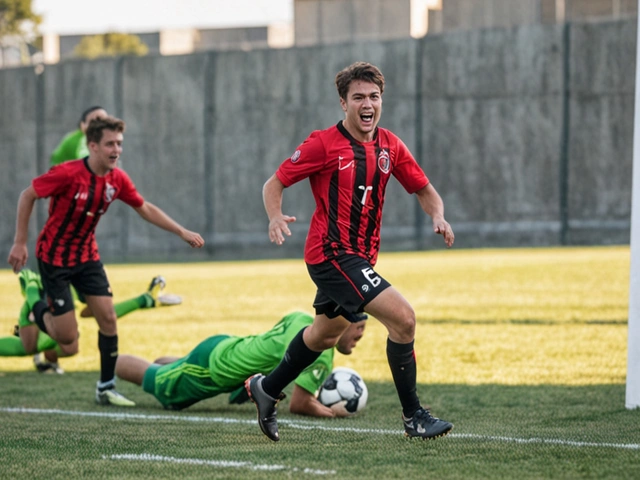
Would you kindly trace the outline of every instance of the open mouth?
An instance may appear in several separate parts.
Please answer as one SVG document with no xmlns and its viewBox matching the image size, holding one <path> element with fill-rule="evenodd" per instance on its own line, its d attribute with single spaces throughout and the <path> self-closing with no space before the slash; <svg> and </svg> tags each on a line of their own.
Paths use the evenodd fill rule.
<svg viewBox="0 0 640 480">
<path fill-rule="evenodd" d="M 363 123 L 370 123 L 372 122 L 374 117 L 373 113 L 363 113 L 359 115 Z"/>
</svg>

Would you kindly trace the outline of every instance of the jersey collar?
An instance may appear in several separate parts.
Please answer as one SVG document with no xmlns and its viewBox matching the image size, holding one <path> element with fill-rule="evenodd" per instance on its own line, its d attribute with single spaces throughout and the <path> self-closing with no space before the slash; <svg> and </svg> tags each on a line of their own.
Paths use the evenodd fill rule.
<svg viewBox="0 0 640 480">
<path fill-rule="evenodd" d="M 362 144 L 364 142 L 361 142 L 355 139 L 347 130 L 344 126 L 342 120 L 340 120 L 337 124 L 336 126 L 339 132 L 344 136 L 352 143 Z M 376 126 L 373 137 L 372 141 L 373 141 L 377 140 L 378 132 L 378 127 Z M 365 142 L 368 143 L 370 142 Z"/>
</svg>

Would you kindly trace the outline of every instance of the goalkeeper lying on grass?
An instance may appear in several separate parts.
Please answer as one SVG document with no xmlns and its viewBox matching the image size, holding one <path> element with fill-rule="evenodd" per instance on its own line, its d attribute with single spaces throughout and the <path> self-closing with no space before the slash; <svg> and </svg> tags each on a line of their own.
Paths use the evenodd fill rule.
<svg viewBox="0 0 640 480">
<path fill-rule="evenodd" d="M 243 403 L 249 399 L 243 382 L 254 373 L 270 373 L 280 362 L 290 341 L 301 330 L 313 322 L 313 316 L 300 312 L 294 312 L 284 317 L 270 330 L 262 334 L 242 337 L 225 335 L 212 336 L 203 341 L 184 357 L 159 357 L 153 364 L 141 358 L 120 353 L 116 365 L 116 374 L 119 378 L 142 386 L 144 391 L 153 395 L 168 410 L 182 410 L 202 400 L 224 393 L 231 393 L 229 403 Z M 325 351 L 295 379 L 289 408 L 292 413 L 320 417 L 342 417 L 350 415 L 345 408 L 346 401 L 328 407 L 316 400 L 315 393 L 333 369 L 334 347 Z M 358 314 L 356 322 L 352 323 L 339 339 L 335 348 L 342 354 L 351 354 L 358 341 L 362 338 L 365 327 L 366 314 Z"/>
<path fill-rule="evenodd" d="M 45 299 L 40 275 L 28 269 L 23 269 L 18 275 L 21 291 L 25 301 L 20 311 L 18 323 L 14 328 L 14 335 L 0 338 L 0 356 L 28 356 L 34 354 L 34 365 L 39 372 L 65 373 L 58 364 L 58 357 L 72 356 L 77 352 L 73 349 L 63 349 L 48 335 L 40 331 L 31 318 L 32 314 L 28 306 L 27 297 L 29 296 L 35 299 Z M 162 294 L 167 283 L 162 276 L 156 276 L 152 280 L 147 291 L 139 296 L 121 302 L 114 305 L 117 317 L 120 318 L 136 310 L 151 308 L 158 306 L 177 305 L 182 302 L 181 297 L 171 294 Z M 85 305 L 81 313 L 82 318 L 94 316 L 89 307 Z M 83 297 L 71 287 L 75 300 L 84 304 Z M 44 361 L 41 357 L 40 353 L 44 355 Z"/>
</svg>

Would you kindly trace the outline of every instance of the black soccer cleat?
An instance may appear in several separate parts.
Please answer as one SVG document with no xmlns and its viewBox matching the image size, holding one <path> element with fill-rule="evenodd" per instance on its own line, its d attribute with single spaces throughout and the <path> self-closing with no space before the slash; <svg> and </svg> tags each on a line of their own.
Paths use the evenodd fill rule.
<svg viewBox="0 0 640 480">
<path fill-rule="evenodd" d="M 261 374 L 256 374 L 245 381 L 245 388 L 250 398 L 256 406 L 258 413 L 258 423 L 263 433 L 272 441 L 279 441 L 278 427 L 276 418 L 277 412 L 277 402 L 285 397 L 284 393 L 280 393 L 279 398 L 273 398 L 264 391 L 262 387 L 262 380 L 266 377 Z"/>
<path fill-rule="evenodd" d="M 454 425 L 449 422 L 433 417 L 427 409 L 421 408 L 410 418 L 403 417 L 406 437 L 414 438 L 429 439 L 436 438 L 447 435 L 452 429 Z"/>
<path fill-rule="evenodd" d="M 39 373 L 52 373 L 61 375 L 64 374 L 64 370 L 61 368 L 57 362 L 48 362 L 45 357 L 44 361 L 40 358 L 40 354 L 38 353 L 33 356 L 33 362 L 36 369 Z"/>
</svg>

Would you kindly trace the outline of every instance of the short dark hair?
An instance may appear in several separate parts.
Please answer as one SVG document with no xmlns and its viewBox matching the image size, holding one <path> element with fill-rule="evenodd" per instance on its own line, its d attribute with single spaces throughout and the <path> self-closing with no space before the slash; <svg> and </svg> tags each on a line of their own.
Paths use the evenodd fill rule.
<svg viewBox="0 0 640 480">
<path fill-rule="evenodd" d="M 341 70 L 336 76 L 335 81 L 339 96 L 345 100 L 347 96 L 351 82 L 355 80 L 360 80 L 376 84 L 380 89 L 380 93 L 383 93 L 385 82 L 384 77 L 379 68 L 367 62 L 356 62 Z"/>
<path fill-rule="evenodd" d="M 109 130 L 121 133 L 124 133 L 125 129 L 125 122 L 118 118 L 111 116 L 101 117 L 91 120 L 87 128 L 86 135 L 87 143 L 93 142 L 98 143 L 101 141 L 104 130 Z"/>
<path fill-rule="evenodd" d="M 88 116 L 93 112 L 97 110 L 104 110 L 104 108 L 100 106 L 96 105 L 95 105 L 88 108 L 81 114 L 80 121 L 79 123 L 83 123 L 86 122 Z"/>
</svg>

